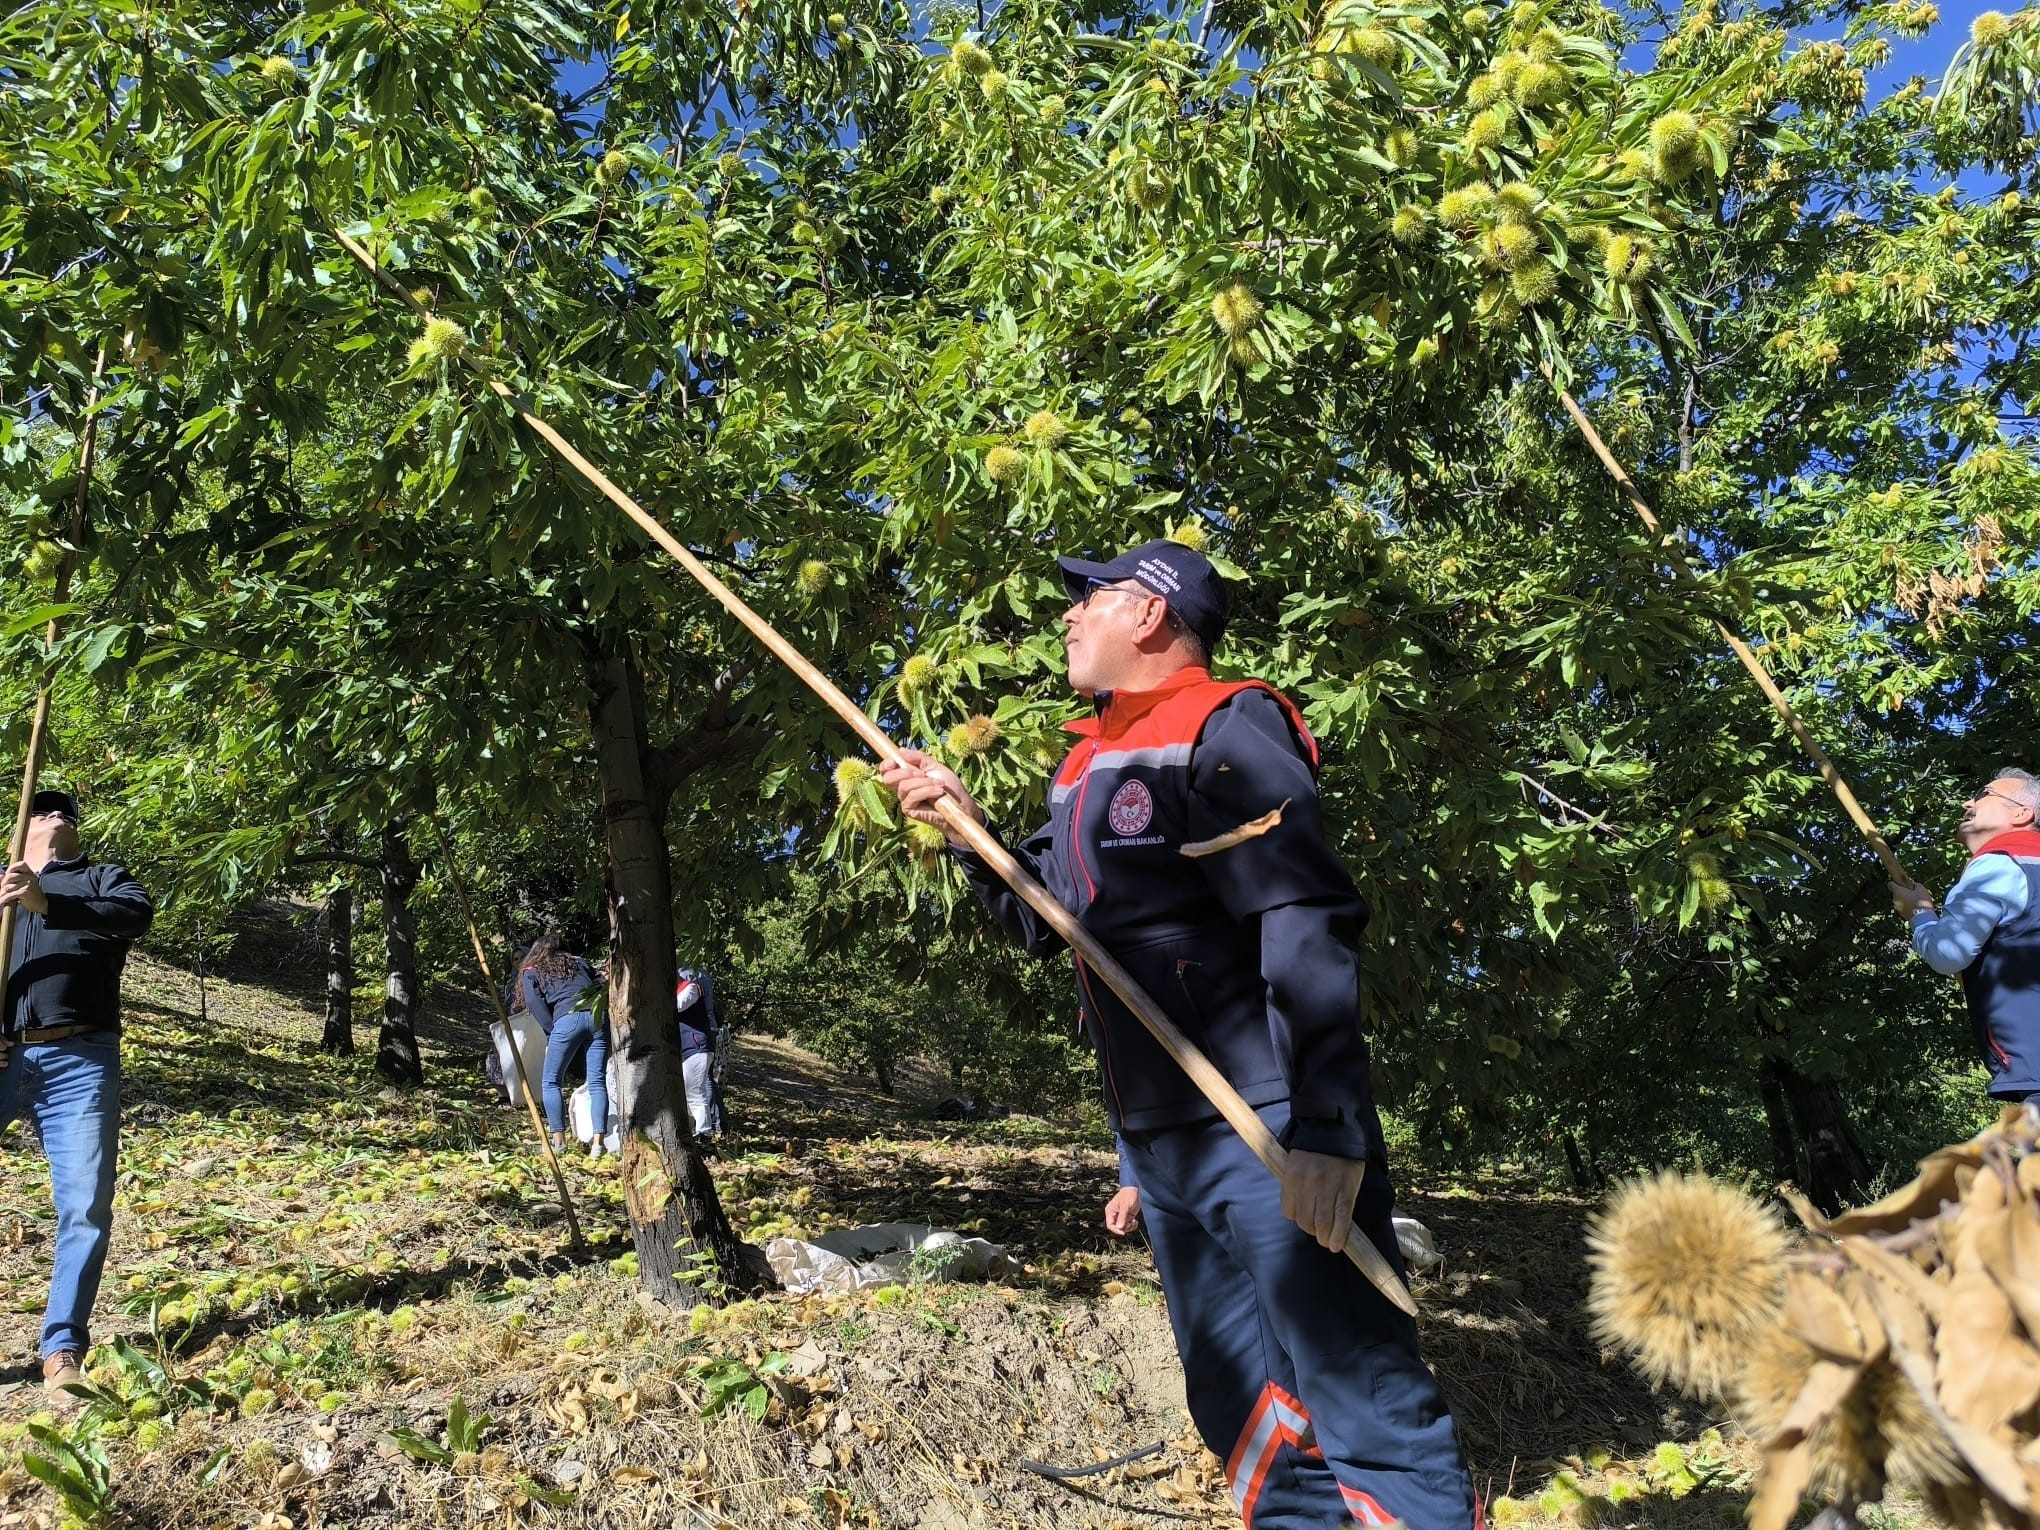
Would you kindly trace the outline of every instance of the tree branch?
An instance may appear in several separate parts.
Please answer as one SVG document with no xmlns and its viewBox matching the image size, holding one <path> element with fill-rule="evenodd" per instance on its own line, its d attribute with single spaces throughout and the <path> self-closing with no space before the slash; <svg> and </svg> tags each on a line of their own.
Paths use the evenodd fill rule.
<svg viewBox="0 0 2040 1530">
<path fill-rule="evenodd" d="M 704 727 L 690 731 L 675 743 L 646 751 L 644 762 L 645 787 L 657 815 L 661 817 L 674 791 L 688 776 L 729 755 L 754 751 L 764 745 L 768 735 L 760 728 L 742 726 L 719 728 Z"/>
</svg>

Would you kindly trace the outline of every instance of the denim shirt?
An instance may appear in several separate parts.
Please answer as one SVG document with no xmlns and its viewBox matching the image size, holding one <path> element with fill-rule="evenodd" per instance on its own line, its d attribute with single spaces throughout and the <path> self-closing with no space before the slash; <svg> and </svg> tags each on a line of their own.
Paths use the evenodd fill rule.
<svg viewBox="0 0 2040 1530">
<path fill-rule="evenodd" d="M 534 968 L 523 972 L 520 985 L 527 1009 L 546 1034 L 550 1035 L 556 1021 L 568 1014 L 593 1007 L 593 995 L 587 992 L 595 985 L 593 975 L 586 962 L 574 957 L 568 975 L 558 978 L 545 977 Z"/>
</svg>

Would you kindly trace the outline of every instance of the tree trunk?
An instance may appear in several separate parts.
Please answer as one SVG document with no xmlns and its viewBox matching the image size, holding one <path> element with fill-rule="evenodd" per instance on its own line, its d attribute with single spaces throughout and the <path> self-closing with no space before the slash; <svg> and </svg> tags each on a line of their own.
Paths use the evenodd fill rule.
<svg viewBox="0 0 2040 1530">
<path fill-rule="evenodd" d="M 1571 1129 L 1564 1129 L 1559 1133 L 1575 1190 L 1582 1194 L 1596 1194 L 1606 1188 L 1606 1177 L 1602 1170 L 1598 1155 L 1591 1147 L 1583 1154 L 1577 1137 Z"/>
<path fill-rule="evenodd" d="M 351 1056 L 355 1053 L 351 1001 L 354 973 L 352 954 L 353 904 L 351 887 L 342 885 L 333 889 L 326 902 L 326 1008 L 321 1050 L 331 1056 Z"/>
<path fill-rule="evenodd" d="M 611 1106 L 623 1136 L 621 1177 L 644 1290 L 663 1301 L 689 1307 L 704 1297 L 699 1285 L 704 1261 L 728 1290 L 753 1290 L 763 1282 L 764 1262 L 732 1230 L 706 1165 L 693 1146 L 687 1113 L 674 1000 L 677 970 L 670 869 L 663 817 L 645 782 L 648 737 L 641 682 L 625 638 L 605 633 L 590 653 L 590 713 L 602 790 L 611 939 L 608 1009 L 618 1090 Z"/>
<path fill-rule="evenodd" d="M 1867 1155 L 1852 1128 L 1839 1089 L 1832 1080 L 1810 1079 L 1782 1058 L 1770 1058 L 1762 1066 L 1768 1078 L 1766 1090 L 1767 1106 L 1773 1086 L 1789 1108 L 1797 1140 L 1793 1179 L 1815 1205 L 1830 1216 L 1863 1199 L 1875 1173 Z"/>
<path fill-rule="evenodd" d="M 1795 1182 L 1799 1172 L 1797 1136 L 1779 1071 L 1767 1061 L 1758 1068 L 1758 1083 L 1771 1144 L 1773 1183 Z"/>
<path fill-rule="evenodd" d="M 1764 1107 L 1777 1178 L 1794 1182 L 1824 1213 L 1833 1214 L 1862 1199 L 1877 1173 L 1852 1125 L 1839 1087 L 1830 1079 L 1815 1079 L 1799 1071 L 1789 1056 L 1772 1051 L 1758 1063 L 1757 1086 Z M 1856 950 L 1864 915 L 1882 901 L 1884 876 L 1873 866 L 1863 871 L 1831 913 L 1825 926 L 1809 938 L 1802 936 L 1788 945 L 1761 915 L 1756 924 L 1768 945 L 1784 953 L 1767 981 L 1776 1002 L 1798 1005 L 1810 1013 L 1826 1012 L 1830 1001 L 1819 992 L 1819 976 L 1826 963 Z M 1759 1030 L 1771 1045 L 1789 1045 L 1782 1022 Z"/>
<path fill-rule="evenodd" d="M 380 873 L 384 931 L 386 977 L 384 1014 L 378 1038 L 376 1072 L 395 1083 L 418 1084 L 423 1082 L 423 1066 L 415 1028 L 418 1003 L 418 985 L 415 919 L 409 902 L 422 870 L 409 851 L 407 823 L 399 816 L 386 823 L 381 838 Z"/>
</svg>

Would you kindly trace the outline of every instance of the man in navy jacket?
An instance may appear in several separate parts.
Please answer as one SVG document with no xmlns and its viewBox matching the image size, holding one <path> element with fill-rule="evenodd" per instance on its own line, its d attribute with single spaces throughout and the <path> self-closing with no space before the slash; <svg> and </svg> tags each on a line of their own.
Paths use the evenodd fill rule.
<svg viewBox="0 0 2040 1530">
<path fill-rule="evenodd" d="M 1937 973 L 1959 975 L 1979 1051 L 1990 1075 L 1989 1096 L 2006 1104 L 2040 1097 L 2040 779 L 2021 769 L 2007 768 L 1965 803 L 1959 834 L 1971 857 L 1940 911 L 1924 887 L 1891 885 L 1899 914 L 1909 919 L 1914 948 Z"/>
<path fill-rule="evenodd" d="M 1014 854 L 1102 942 L 1290 1149 L 1280 1191 L 1230 1126 L 1110 989 L 1077 960 L 1078 1005 L 1098 1052 L 1106 1100 L 1154 1247 L 1185 1372 L 1188 1403 L 1206 1443 L 1222 1460 L 1245 1523 L 1257 1527 L 1403 1522 L 1414 1530 L 1470 1530 L 1479 1514 L 1451 1417 L 1418 1351 L 1415 1327 L 1342 1256 L 1348 1238 L 1363 1235 L 1400 1271 L 1386 1161 L 1359 1015 L 1357 940 L 1367 909 L 1323 831 L 1316 787 L 1317 750 L 1294 704 L 1259 682 L 1218 683 L 1205 668 L 1225 625 L 1224 587 L 1206 558 L 1173 542 L 1151 542 L 1107 563 L 1059 560 L 1072 603 L 1064 616 L 1070 685 L 1099 704 L 1052 785 L 1050 823 L 1018 844 Z M 983 821 L 984 813 L 953 773 L 930 756 L 909 750 L 883 773 L 909 815 L 944 828 L 936 803 L 946 794 Z M 996 920 L 1032 953 L 1054 952 L 1061 939 L 975 855 L 958 846 L 959 861 Z"/>
<path fill-rule="evenodd" d="M 23 1114 L 33 1121 L 49 1165 L 58 1227 L 49 1297 L 40 1345 L 46 1387 L 54 1394 L 79 1381 L 89 1342 L 88 1328 L 110 1241 L 120 1102 L 119 988 L 128 948 L 148 930 L 154 913 L 150 897 L 123 867 L 86 861 L 77 832 L 77 801 L 64 791 L 37 792 L 23 858 L 0 875 L 0 906 L 18 910 L 4 998 L 4 1034 L 0 1034 L 0 1130 Z"/>
</svg>

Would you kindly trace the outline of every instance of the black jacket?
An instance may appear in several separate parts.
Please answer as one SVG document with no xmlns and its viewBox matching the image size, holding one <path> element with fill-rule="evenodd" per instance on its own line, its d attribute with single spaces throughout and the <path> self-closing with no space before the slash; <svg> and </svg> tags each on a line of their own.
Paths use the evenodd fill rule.
<svg viewBox="0 0 2040 1530">
<path fill-rule="evenodd" d="M 46 916 L 18 908 L 13 953 L 5 997 L 6 1032 L 78 1024 L 116 1030 L 120 1023 L 119 986 L 128 950 L 149 928 L 155 911 L 149 895 L 122 865 L 93 863 L 80 859 L 46 865 L 38 877 L 50 907 Z"/>
<path fill-rule="evenodd" d="M 1064 763 L 1051 792 L 1051 820 L 1012 851 L 1112 954 L 1251 1105 L 1290 1102 L 1287 1146 L 1361 1159 L 1380 1153 L 1380 1134 L 1360 1020 L 1357 941 L 1368 911 L 1321 825 L 1315 775 L 1316 751 L 1298 713 L 1278 695 L 1258 684 L 1214 683 L 1202 669 L 1188 669 L 1151 692 L 1111 696 L 1098 719 L 1071 725 L 1085 739 Z M 1210 1119 L 1217 1111 L 1111 990 L 1079 960 L 1079 1004 L 1099 1053 L 1108 1109 L 1115 1129 L 1137 1133 Z M 979 895 L 1008 933 L 1037 955 L 1062 949 L 1062 939 L 974 854 L 961 850 L 958 858 Z"/>
</svg>

